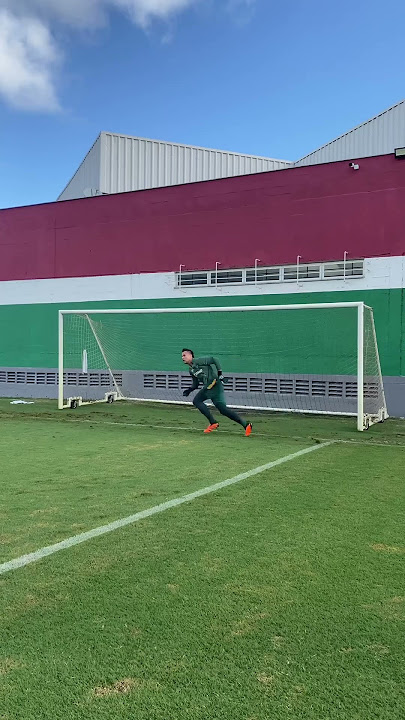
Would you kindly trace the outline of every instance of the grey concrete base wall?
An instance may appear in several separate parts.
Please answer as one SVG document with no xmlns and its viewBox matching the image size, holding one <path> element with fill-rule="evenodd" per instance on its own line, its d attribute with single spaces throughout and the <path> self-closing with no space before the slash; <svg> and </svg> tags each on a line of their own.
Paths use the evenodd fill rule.
<svg viewBox="0 0 405 720">
<path fill-rule="evenodd" d="M 395 377 L 387 376 L 383 378 L 384 389 L 389 417 L 405 418 L 405 376 Z"/>
<path fill-rule="evenodd" d="M 355 376 L 256 374 L 228 375 L 225 385 L 228 404 L 284 410 L 299 409 L 303 412 L 317 410 L 327 412 L 356 413 L 357 401 L 357 382 Z M 116 380 L 126 396 L 140 399 L 159 400 L 183 400 L 182 391 L 191 384 L 190 376 L 184 373 L 131 371 L 116 373 Z M 56 399 L 58 394 L 58 373 L 56 369 L 39 368 L 0 368 L 0 397 L 21 398 L 43 398 Z M 64 398 L 80 396 L 85 400 L 103 399 L 106 392 L 115 389 L 111 376 L 107 371 L 93 371 L 85 374 L 79 370 L 68 370 L 64 375 Z M 405 377 L 386 377 L 384 381 L 388 410 L 391 417 L 405 417 Z M 365 412 L 373 413 L 378 399 L 378 389 L 374 379 L 365 381 Z"/>
</svg>

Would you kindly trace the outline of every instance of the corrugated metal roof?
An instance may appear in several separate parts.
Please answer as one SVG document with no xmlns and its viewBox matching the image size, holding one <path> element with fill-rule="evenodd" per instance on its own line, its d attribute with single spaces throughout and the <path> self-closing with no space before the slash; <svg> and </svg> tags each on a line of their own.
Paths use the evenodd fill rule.
<svg viewBox="0 0 405 720">
<path fill-rule="evenodd" d="M 292 162 L 270 158 L 167 142 L 113 133 L 101 132 L 95 143 L 58 199 L 64 200 L 82 197 L 86 195 L 106 194 L 161 187 L 282 169 L 292 166 Z"/>
<path fill-rule="evenodd" d="M 100 135 L 88 152 L 77 170 L 58 198 L 58 200 L 64 200 L 80 198 L 85 196 L 92 190 L 98 192 L 93 194 L 102 194 L 99 192 L 100 180 L 101 144 Z"/>
<path fill-rule="evenodd" d="M 274 159 L 161 141 L 102 132 L 102 167 L 100 188 L 102 192 L 111 193 L 175 185 L 268 171 L 290 167 L 292 163 Z"/>
<path fill-rule="evenodd" d="M 405 101 L 403 100 L 388 109 L 307 155 L 294 163 L 294 166 L 310 165 L 333 162 L 364 157 L 368 157 L 393 153 L 395 148 L 405 146 Z"/>
<path fill-rule="evenodd" d="M 295 162 L 183 144 L 107 132 L 101 133 L 68 184 L 60 195 L 59 200 L 78 198 L 89 195 L 107 194 L 175 185 L 283 169 L 287 168 L 333 162 L 393 153 L 395 148 L 405 146 L 405 99 L 321 147 Z"/>
</svg>

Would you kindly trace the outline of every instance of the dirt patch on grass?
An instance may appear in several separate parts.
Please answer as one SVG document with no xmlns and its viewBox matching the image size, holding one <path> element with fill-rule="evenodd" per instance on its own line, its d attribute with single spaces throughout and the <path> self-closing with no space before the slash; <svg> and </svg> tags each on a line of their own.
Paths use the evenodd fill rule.
<svg viewBox="0 0 405 720">
<path fill-rule="evenodd" d="M 95 687 L 92 692 L 92 696 L 97 698 L 118 696 L 122 695 L 126 695 L 132 692 L 138 691 L 144 688 L 151 690 L 156 690 L 160 688 L 159 683 L 151 681 L 147 681 L 136 678 L 125 678 L 118 681 L 111 685 Z"/>
<path fill-rule="evenodd" d="M 40 603 L 40 601 L 38 597 L 32 594 L 27 594 L 23 600 L 23 604 L 24 608 L 29 608 L 38 606 Z"/>
<path fill-rule="evenodd" d="M 379 544 L 374 544 L 371 546 L 373 550 L 379 552 L 383 552 L 395 554 L 405 554 L 405 547 L 395 546 L 390 546 L 383 544 L 377 543 Z"/>
<path fill-rule="evenodd" d="M 260 620 L 268 617 L 269 613 L 257 613 L 235 622 L 234 627 L 231 633 L 233 637 L 234 636 L 243 636 L 252 633 L 255 629 Z"/>
<path fill-rule="evenodd" d="M 30 513 L 30 517 L 34 517 L 38 515 L 52 513 L 59 512 L 59 508 L 55 507 L 52 507 L 48 508 L 42 508 L 35 510 L 34 511 Z"/>
<path fill-rule="evenodd" d="M 126 678 L 116 682 L 112 685 L 108 686 L 101 686 L 94 688 L 93 693 L 94 697 L 109 697 L 115 695 L 120 695 L 127 694 L 141 687 L 143 683 L 139 680 L 132 678 Z"/>
<path fill-rule="evenodd" d="M 142 630 L 138 627 L 132 627 L 130 631 L 130 635 L 134 637 L 138 637 L 142 634 Z"/>
<path fill-rule="evenodd" d="M 395 596 L 395 597 L 382 600 L 383 601 L 363 605 L 362 607 L 366 610 L 370 610 L 385 619 L 394 620 L 400 620 L 404 619 L 404 612 L 405 608 L 404 606 L 405 598 L 400 596 Z"/>
<path fill-rule="evenodd" d="M 8 673 L 21 667 L 21 663 L 20 663 L 12 658 L 0 658 L 0 676 L 3 676 L 8 674 Z"/>
<path fill-rule="evenodd" d="M 388 647 L 378 643 L 368 646 L 368 649 L 372 652 L 378 655 L 383 655 L 388 654 L 390 653 L 390 649 Z"/>
<path fill-rule="evenodd" d="M 257 677 L 257 679 L 262 685 L 269 686 L 273 684 L 274 680 L 275 679 L 273 675 L 267 675 L 264 673 L 260 673 Z"/>
</svg>

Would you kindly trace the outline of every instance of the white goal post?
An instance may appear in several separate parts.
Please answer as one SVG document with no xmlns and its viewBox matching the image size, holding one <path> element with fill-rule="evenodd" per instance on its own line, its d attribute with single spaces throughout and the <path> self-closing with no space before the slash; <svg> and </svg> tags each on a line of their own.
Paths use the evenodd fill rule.
<svg viewBox="0 0 405 720">
<path fill-rule="evenodd" d="M 225 374 L 225 387 L 228 403 L 234 407 L 249 410 L 261 410 L 357 416 L 357 429 L 362 430 L 388 417 L 372 309 L 361 302 L 332 303 L 119 309 L 80 309 L 59 311 L 58 377 L 58 405 L 60 409 L 95 402 L 111 402 L 118 399 L 176 404 L 190 404 L 183 399 L 183 390 L 191 384 L 187 369 L 181 362 L 182 347 L 189 347 L 198 355 L 213 355 L 219 358 Z"/>
</svg>

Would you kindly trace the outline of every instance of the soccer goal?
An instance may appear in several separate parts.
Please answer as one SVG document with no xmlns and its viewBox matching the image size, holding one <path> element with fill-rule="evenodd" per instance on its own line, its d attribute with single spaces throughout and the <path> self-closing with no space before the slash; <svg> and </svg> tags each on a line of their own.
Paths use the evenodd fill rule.
<svg viewBox="0 0 405 720">
<path fill-rule="evenodd" d="M 242 409 L 357 416 L 357 428 L 362 430 L 388 417 L 386 406 L 372 308 L 358 302 L 216 307 L 81 310 L 60 310 L 59 315 L 59 408 L 75 407 L 84 403 L 125 400 L 186 404 L 182 392 L 192 382 L 181 359 L 182 347 L 192 348 L 196 356 L 213 355 L 219 359 L 225 375 L 225 387 L 228 405 Z"/>
</svg>

